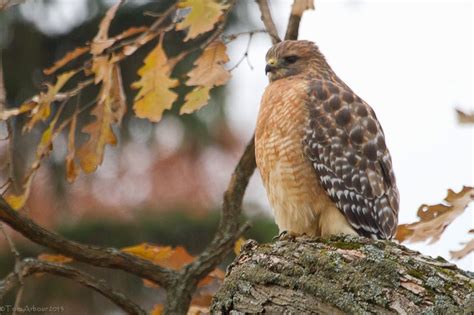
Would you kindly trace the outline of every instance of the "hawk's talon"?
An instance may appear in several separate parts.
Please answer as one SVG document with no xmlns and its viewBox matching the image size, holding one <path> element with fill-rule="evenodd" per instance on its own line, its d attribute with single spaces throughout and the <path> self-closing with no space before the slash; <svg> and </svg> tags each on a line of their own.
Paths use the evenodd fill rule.
<svg viewBox="0 0 474 315">
<path fill-rule="evenodd" d="M 285 231 L 280 232 L 280 234 L 279 234 L 272 239 L 272 241 L 294 241 L 296 236 L 289 232 L 285 230 Z"/>
</svg>

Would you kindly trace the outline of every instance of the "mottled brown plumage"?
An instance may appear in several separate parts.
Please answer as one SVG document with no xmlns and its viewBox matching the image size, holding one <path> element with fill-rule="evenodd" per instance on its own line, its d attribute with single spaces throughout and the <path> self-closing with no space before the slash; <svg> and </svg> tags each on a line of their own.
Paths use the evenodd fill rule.
<svg viewBox="0 0 474 315">
<path fill-rule="evenodd" d="M 270 83 L 263 96 L 256 131 L 256 160 L 279 228 L 292 234 L 325 235 L 341 233 L 357 234 L 377 238 L 391 238 L 396 230 L 399 198 L 392 166 L 391 158 L 385 143 L 384 134 L 372 108 L 354 93 L 332 70 L 314 43 L 307 41 L 284 41 L 272 47 L 266 56 Z"/>
</svg>

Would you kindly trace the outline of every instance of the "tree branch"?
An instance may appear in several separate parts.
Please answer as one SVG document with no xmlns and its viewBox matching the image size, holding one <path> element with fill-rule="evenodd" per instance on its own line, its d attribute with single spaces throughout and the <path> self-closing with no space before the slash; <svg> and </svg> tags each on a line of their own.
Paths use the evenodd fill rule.
<svg viewBox="0 0 474 315">
<path fill-rule="evenodd" d="M 4 199 L 0 196 L 0 220 L 4 222 L 30 240 L 38 244 L 79 261 L 99 267 L 104 267 L 126 271 L 135 275 L 155 282 L 164 288 L 168 288 L 176 277 L 176 272 L 154 264 L 147 260 L 125 253 L 113 248 L 104 248 L 96 246 L 85 245 L 72 241 L 66 239 L 39 226 L 27 217 L 12 209 Z"/>
<path fill-rule="evenodd" d="M 212 314 L 352 314 L 472 314 L 474 307 L 472 296 L 473 279 L 472 274 L 463 271 L 440 257 L 430 258 L 391 241 L 375 240 L 362 237 L 345 235 L 326 238 L 316 238 L 300 237 L 290 240 L 281 240 L 268 244 L 259 244 L 251 239 L 245 243 L 239 256 L 228 268 L 226 277 L 223 284 L 213 298 L 211 309 Z"/>
<path fill-rule="evenodd" d="M 20 284 L 19 278 L 27 277 L 39 273 L 47 273 L 70 279 L 84 286 L 91 288 L 107 298 L 123 310 L 129 314 L 146 314 L 146 312 L 136 304 L 122 294 L 105 283 L 105 281 L 96 279 L 90 275 L 84 272 L 70 266 L 65 266 L 60 264 L 42 261 L 34 259 L 25 259 L 20 263 L 16 272 L 13 272 L 6 276 L 0 283 L 0 300 L 2 300 L 6 293 Z"/>
<path fill-rule="evenodd" d="M 275 44 L 281 41 L 279 35 L 273 20 L 271 14 L 267 0 L 256 0 L 257 3 L 259 7 L 261 14 L 261 20 L 262 20 L 267 31 L 271 38 L 273 44 Z"/>
<path fill-rule="evenodd" d="M 287 30 L 285 36 L 285 40 L 296 40 L 298 37 L 300 22 L 304 11 L 309 10 L 314 10 L 314 4 L 313 0 L 294 0 L 292 7 L 291 13 L 288 24 Z"/>
</svg>

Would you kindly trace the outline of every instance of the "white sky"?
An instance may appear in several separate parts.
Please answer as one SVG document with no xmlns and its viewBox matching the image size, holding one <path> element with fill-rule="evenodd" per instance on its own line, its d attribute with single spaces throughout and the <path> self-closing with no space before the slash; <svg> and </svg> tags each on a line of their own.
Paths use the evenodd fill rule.
<svg viewBox="0 0 474 315">
<path fill-rule="evenodd" d="M 300 38 L 315 41 L 335 71 L 354 91 L 374 108 L 383 127 L 392 156 L 401 198 L 400 223 L 409 223 L 416 220 L 416 211 L 421 204 L 437 204 L 446 196 L 448 187 L 458 192 L 464 184 L 473 186 L 473 127 L 457 125 L 454 107 L 472 111 L 473 63 L 473 32 L 472 23 L 473 9 L 470 1 L 421 1 L 417 2 L 359 1 L 323 1 L 317 0 L 315 11 L 305 13 L 300 30 Z M 233 78 L 229 85 L 228 116 L 234 129 L 247 138 L 251 136 L 256 120 L 261 95 L 268 82 L 264 74 L 264 55 L 271 44 L 266 34 L 257 34 L 253 39 L 249 53 L 253 71 L 243 62 L 233 73 Z M 448 227 L 441 240 L 433 245 L 407 244 L 412 248 L 429 255 L 449 258 L 449 250 L 461 249 L 460 242 L 469 240 L 468 230 L 474 228 L 473 206 Z M 273 0 L 271 4 L 275 20 L 281 35 L 285 28 L 292 0 Z M 259 176 L 254 176 L 248 191 L 248 200 L 261 203 L 265 209 L 269 208 Z M 230 45 L 231 66 L 243 54 L 248 39 L 243 37 Z M 463 269 L 474 270 L 473 254 L 456 263 Z M 259 16 L 258 10 L 250 10 L 257 20 Z"/>
</svg>

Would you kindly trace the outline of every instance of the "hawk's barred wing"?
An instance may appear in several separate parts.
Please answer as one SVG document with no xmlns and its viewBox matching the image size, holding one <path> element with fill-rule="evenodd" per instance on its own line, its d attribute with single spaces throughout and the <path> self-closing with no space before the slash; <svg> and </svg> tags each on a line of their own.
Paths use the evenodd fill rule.
<svg viewBox="0 0 474 315">
<path fill-rule="evenodd" d="M 306 156 L 312 163 L 322 185 L 330 197 L 344 214 L 351 225 L 359 234 L 378 238 L 389 239 L 394 235 L 397 224 L 397 216 L 399 204 L 399 197 L 392 166 L 391 158 L 386 146 L 383 132 L 373 110 L 347 87 L 324 80 L 315 80 L 310 83 L 307 106 L 309 111 L 309 121 L 307 126 L 303 143 Z"/>
</svg>

